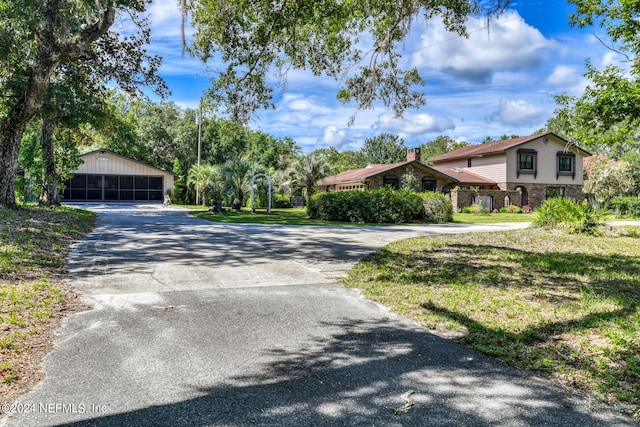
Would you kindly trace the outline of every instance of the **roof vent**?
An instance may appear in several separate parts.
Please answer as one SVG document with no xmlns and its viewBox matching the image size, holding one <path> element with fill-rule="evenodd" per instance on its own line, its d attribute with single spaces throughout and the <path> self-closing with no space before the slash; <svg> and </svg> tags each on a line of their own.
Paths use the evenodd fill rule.
<svg viewBox="0 0 640 427">
<path fill-rule="evenodd" d="M 450 169 L 454 172 L 459 173 L 463 173 L 460 169 L 453 167 Z"/>
</svg>

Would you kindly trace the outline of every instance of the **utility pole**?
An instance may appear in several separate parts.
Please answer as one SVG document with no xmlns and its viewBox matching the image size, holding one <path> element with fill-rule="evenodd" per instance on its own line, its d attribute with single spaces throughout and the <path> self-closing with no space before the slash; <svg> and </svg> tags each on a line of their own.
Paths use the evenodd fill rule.
<svg viewBox="0 0 640 427">
<path fill-rule="evenodd" d="M 198 127 L 198 141 L 197 158 L 197 162 L 198 172 L 199 172 L 201 160 L 201 137 L 202 119 L 202 115 L 200 109 L 196 114 L 196 123 Z M 199 187 L 200 186 L 196 185 L 196 204 L 199 204 Z"/>
<path fill-rule="evenodd" d="M 200 111 L 196 114 L 196 123 L 198 126 L 198 140 L 197 161 L 197 166 L 200 167 L 201 155 L 201 139 L 202 119 L 202 115 Z"/>
</svg>

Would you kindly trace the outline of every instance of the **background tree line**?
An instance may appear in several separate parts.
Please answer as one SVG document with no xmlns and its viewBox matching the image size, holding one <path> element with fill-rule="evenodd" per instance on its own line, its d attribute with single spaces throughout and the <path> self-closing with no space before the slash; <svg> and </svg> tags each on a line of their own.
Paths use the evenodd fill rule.
<svg viewBox="0 0 640 427">
<path fill-rule="evenodd" d="M 201 182 L 204 168 L 196 173 L 192 169 L 197 163 L 198 137 L 198 126 L 195 119 L 197 111 L 193 109 L 183 109 L 171 102 L 153 102 L 142 99 L 130 99 L 123 91 L 109 91 L 101 106 L 100 113 L 77 126 L 69 127 L 56 127 L 53 133 L 56 153 L 56 172 L 61 182 L 70 177 L 79 164 L 78 153 L 104 148 L 180 175 L 176 183 L 176 197 L 182 202 L 195 202 L 196 182 Z M 222 165 L 239 168 L 241 162 L 246 163 L 251 171 L 267 171 L 272 174 L 279 170 L 286 170 L 295 158 L 301 155 L 300 147 L 290 138 L 278 138 L 260 131 L 253 131 L 245 126 L 224 119 L 204 116 L 201 125 L 201 166 L 217 166 L 222 171 Z M 19 161 L 20 167 L 38 182 L 42 182 L 46 158 L 42 143 L 42 121 L 33 121 L 29 125 L 22 141 Z M 37 194 L 32 195 L 39 196 L 39 189 L 34 189 Z M 190 178 L 190 170 L 195 177 Z"/>
</svg>

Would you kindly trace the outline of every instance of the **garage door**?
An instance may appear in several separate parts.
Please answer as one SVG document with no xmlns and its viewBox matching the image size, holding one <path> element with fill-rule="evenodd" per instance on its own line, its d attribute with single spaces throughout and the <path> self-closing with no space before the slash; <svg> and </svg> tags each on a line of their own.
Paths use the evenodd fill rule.
<svg viewBox="0 0 640 427">
<path fill-rule="evenodd" d="M 163 176 L 106 175 L 78 174 L 65 182 L 65 188 L 63 194 L 64 200 L 73 201 L 160 201 L 163 199 Z"/>
</svg>

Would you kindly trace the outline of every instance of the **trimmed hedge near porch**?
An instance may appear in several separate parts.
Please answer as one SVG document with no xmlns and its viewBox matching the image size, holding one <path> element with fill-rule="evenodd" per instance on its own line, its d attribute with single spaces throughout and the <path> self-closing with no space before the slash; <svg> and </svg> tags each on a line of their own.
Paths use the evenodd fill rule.
<svg viewBox="0 0 640 427">
<path fill-rule="evenodd" d="M 378 190 L 358 191 L 348 191 L 316 194 L 308 201 L 307 212 L 310 218 L 328 221 L 363 223 L 397 223 L 426 222 L 439 223 L 453 221 L 451 201 L 444 195 L 437 193 L 417 193 L 405 190 L 395 190 L 388 188 L 383 188 Z"/>
</svg>

